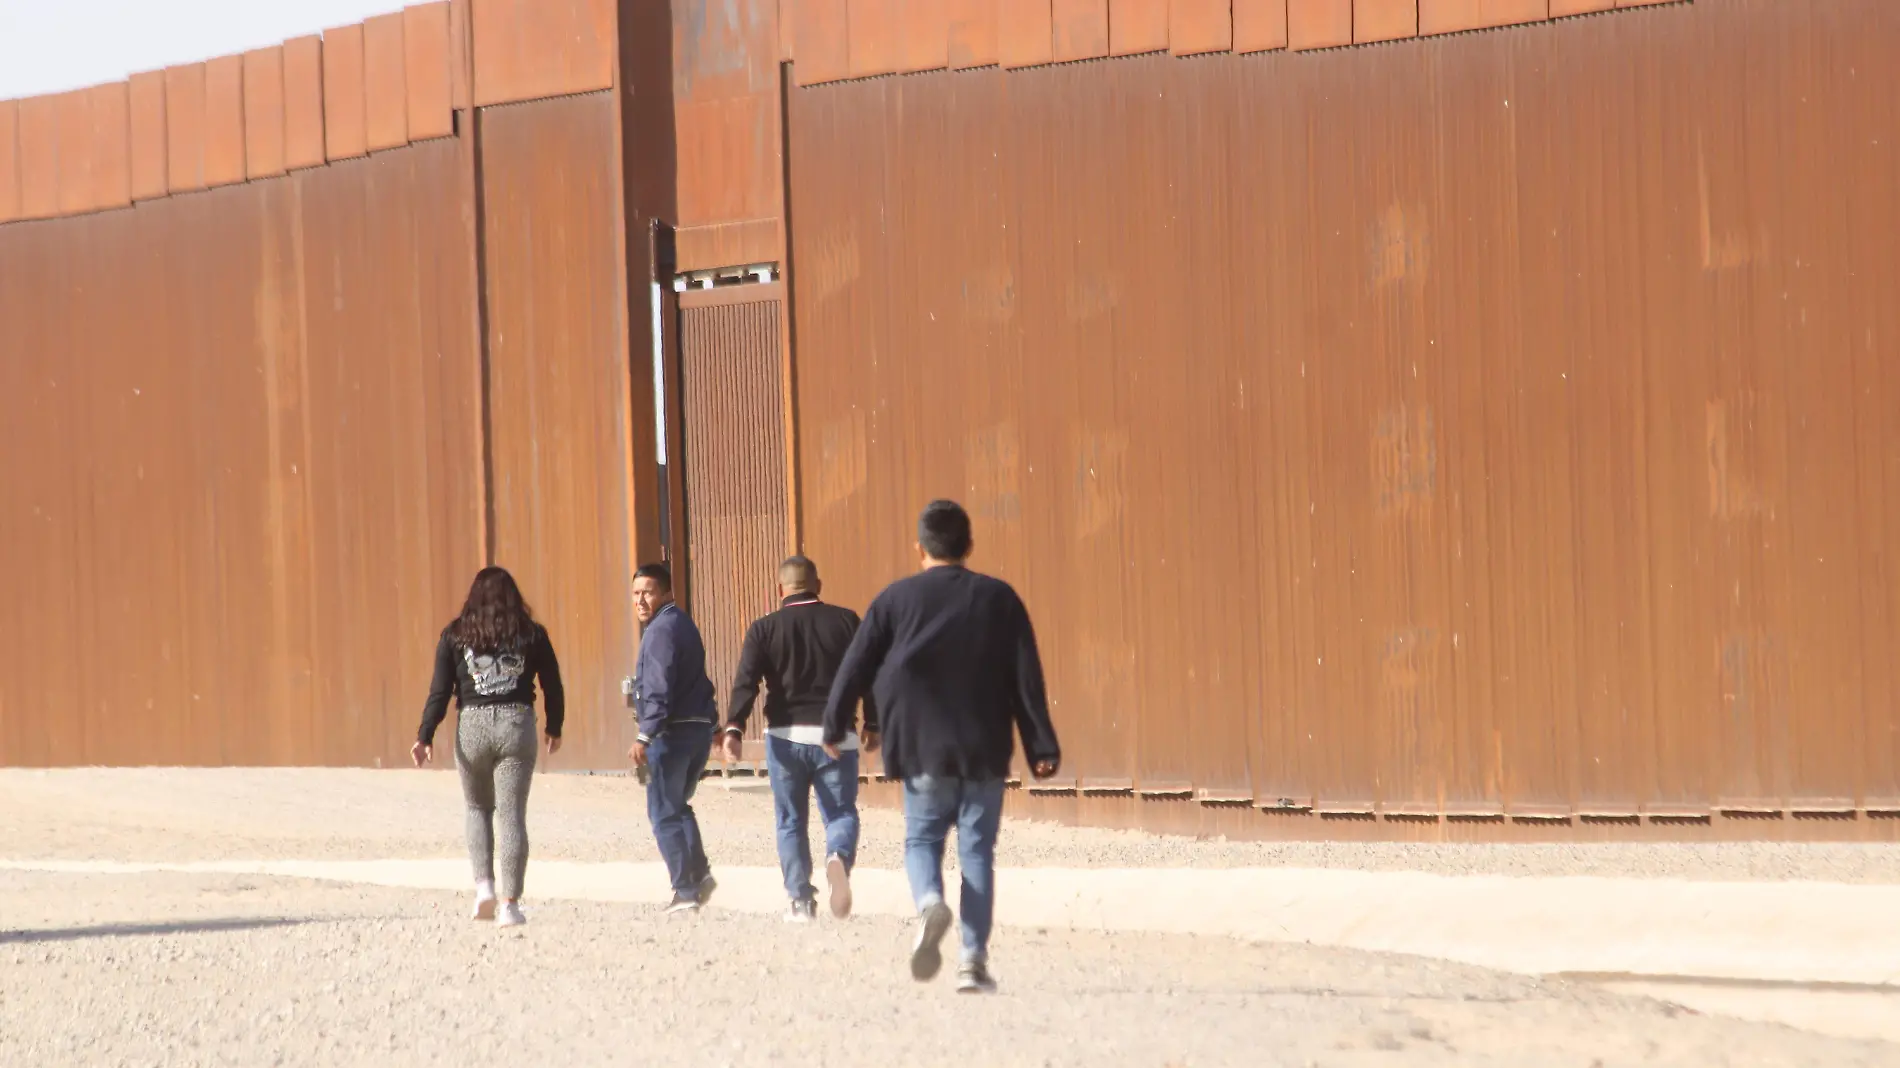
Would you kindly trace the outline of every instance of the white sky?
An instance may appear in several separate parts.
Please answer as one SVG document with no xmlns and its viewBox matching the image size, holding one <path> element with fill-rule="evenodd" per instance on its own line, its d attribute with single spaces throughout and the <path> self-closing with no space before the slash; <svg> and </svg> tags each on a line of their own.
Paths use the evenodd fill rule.
<svg viewBox="0 0 1900 1068">
<path fill-rule="evenodd" d="M 132 73 L 244 51 L 401 9 L 405 0 L 0 0 L 0 99 L 29 96 L 120 80 Z"/>
</svg>

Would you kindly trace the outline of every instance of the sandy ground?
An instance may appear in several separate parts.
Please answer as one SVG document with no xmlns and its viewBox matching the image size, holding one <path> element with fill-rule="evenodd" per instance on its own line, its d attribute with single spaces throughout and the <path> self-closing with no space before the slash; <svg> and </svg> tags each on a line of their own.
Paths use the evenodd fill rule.
<svg viewBox="0 0 1900 1068">
<path fill-rule="evenodd" d="M 701 1064 L 998 1065 L 1606 1065 L 1629 1064 L 1838 1065 L 1896 1063 L 1892 1048 L 1689 1014 L 1654 1001 L 1404 957 L 1162 936 L 1001 932 L 994 947 L 1005 992 L 994 999 L 956 998 L 943 982 L 919 987 L 900 971 L 905 925 L 878 917 L 797 929 L 768 918 L 715 910 L 693 920 L 666 919 L 649 907 L 543 902 L 524 929 L 506 932 L 465 920 L 460 896 L 242 877 L 162 874 L 122 877 L 5 873 L 0 886 L 12 908 L 0 937 L 0 1064 L 298 1064 L 653 1063 L 686 1056 Z"/>
<path fill-rule="evenodd" d="M 997 998 L 956 998 L 945 981 L 919 987 L 902 970 L 907 923 L 875 914 L 798 929 L 765 916 L 714 907 L 696 919 L 663 918 L 652 905 L 532 899 L 530 926 L 510 932 L 468 922 L 461 895 L 249 875 L 0 872 L 0 1064 L 299 1064 L 650 1063 L 669 1056 L 712 1065 L 1367 1065 L 1900 1065 L 1900 1047 L 1691 1012 L 1647 996 L 1655 990 L 1523 976 L 1419 957 L 1302 945 L 1259 945 L 1223 938 L 1026 928 L 999 928 L 993 947 L 1003 991 Z M 0 772 L 0 859 L 185 860 L 288 858 L 452 857 L 459 853 L 459 802 L 449 774 L 300 771 Z M 1005 866 L 1139 867 L 1264 865 L 1653 874 L 1732 880 L 1773 877 L 1865 882 L 1897 881 L 1894 850 L 1875 847 L 1708 847 L 1673 856 L 1669 846 L 1554 849 L 1298 846 L 1207 843 L 1010 822 L 1003 837 Z M 653 860 L 634 783 L 548 775 L 536 782 L 532 824 L 537 858 Z M 717 864 L 773 864 L 767 804 L 757 793 L 706 790 L 700 807 Z M 897 866 L 895 815 L 868 811 L 864 865 Z"/>
</svg>

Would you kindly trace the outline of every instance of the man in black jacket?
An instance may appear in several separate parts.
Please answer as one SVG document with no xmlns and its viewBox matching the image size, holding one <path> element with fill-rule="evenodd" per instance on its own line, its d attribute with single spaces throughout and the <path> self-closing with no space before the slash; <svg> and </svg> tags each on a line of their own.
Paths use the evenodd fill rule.
<svg viewBox="0 0 1900 1068">
<path fill-rule="evenodd" d="M 907 824 L 905 863 L 921 922 L 910 960 L 913 977 L 922 982 L 935 976 L 943 963 L 939 946 L 953 918 L 944 898 L 941 865 L 946 836 L 955 825 L 962 873 L 960 992 L 993 992 L 987 956 L 994 901 L 994 851 L 1016 732 L 1020 732 L 1032 775 L 1046 780 L 1059 770 L 1060 750 L 1048 712 L 1038 651 L 1026 608 L 1010 585 L 964 567 L 973 545 L 969 516 L 957 503 L 941 500 L 928 505 L 919 521 L 920 574 L 892 583 L 872 602 L 839 670 L 825 710 L 824 739 L 828 750 L 843 745 L 858 698 L 873 693 L 884 733 L 884 773 L 902 780 Z"/>
<path fill-rule="evenodd" d="M 723 734 L 727 760 L 739 760 L 741 741 L 762 681 L 768 686 L 765 703 L 767 762 L 775 804 L 778 854 L 790 902 L 788 922 L 809 922 L 817 913 L 808 835 L 809 803 L 814 787 L 825 830 L 829 908 L 835 917 L 849 916 L 852 903 L 849 874 L 854 864 L 860 829 L 857 802 L 860 746 L 855 705 L 847 711 L 853 722 L 830 753 L 823 746 L 825 704 L 838 668 L 860 622 L 851 610 L 822 603 L 816 566 L 804 556 L 794 556 L 781 563 L 777 576 L 782 608 L 753 622 L 745 637 Z M 878 748 L 875 705 L 866 700 L 862 747 L 869 752 Z"/>
</svg>

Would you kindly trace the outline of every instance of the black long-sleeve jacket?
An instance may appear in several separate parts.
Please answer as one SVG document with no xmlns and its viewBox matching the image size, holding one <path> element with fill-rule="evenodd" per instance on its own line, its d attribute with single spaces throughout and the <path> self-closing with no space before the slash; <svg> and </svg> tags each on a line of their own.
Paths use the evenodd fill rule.
<svg viewBox="0 0 1900 1068">
<path fill-rule="evenodd" d="M 847 652 L 827 701 L 824 738 L 831 744 L 843 740 L 859 697 L 873 693 L 882 729 L 885 774 L 901 778 L 927 774 L 981 780 L 1007 777 L 1018 731 L 1029 761 L 1060 761 L 1060 748 L 1048 711 L 1042 670 L 1030 616 L 1010 585 L 959 566 L 939 566 L 891 584 L 873 601 Z"/>
<path fill-rule="evenodd" d="M 838 669 L 859 626 L 860 618 L 850 609 L 824 603 L 815 595 L 801 593 L 785 597 L 779 610 L 756 620 L 746 633 L 728 704 L 726 729 L 744 730 L 757 701 L 761 681 L 766 685 L 764 712 L 768 727 L 815 726 L 823 723 L 826 703 Z M 878 729 L 874 702 L 865 702 L 865 730 Z"/>
<path fill-rule="evenodd" d="M 545 692 L 545 733 L 558 738 L 564 726 L 565 698 L 558 660 L 546 630 L 537 625 L 533 639 L 524 650 L 490 654 L 479 653 L 452 643 L 446 628 L 438 644 L 433 678 L 417 737 L 423 744 L 432 745 L 434 736 L 446 714 L 450 697 L 455 696 L 459 708 L 501 705 L 534 705 L 537 678 Z"/>
</svg>

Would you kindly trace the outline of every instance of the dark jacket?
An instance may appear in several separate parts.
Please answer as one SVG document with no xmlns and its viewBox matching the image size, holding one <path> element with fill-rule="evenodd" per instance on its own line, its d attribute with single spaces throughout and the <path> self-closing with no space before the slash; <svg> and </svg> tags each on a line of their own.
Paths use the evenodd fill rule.
<svg viewBox="0 0 1900 1068">
<path fill-rule="evenodd" d="M 644 742 L 656 737 L 670 724 L 690 722 L 715 723 L 716 715 L 714 687 L 706 672 L 704 646 L 697 626 L 676 604 L 668 604 L 646 626 L 640 642 L 636 669 L 635 700 L 639 739 Z"/>
<path fill-rule="evenodd" d="M 727 729 L 743 730 L 756 702 L 761 681 L 767 685 L 764 710 L 768 728 L 823 724 L 827 699 L 839 666 L 860 624 L 859 616 L 847 608 L 826 604 L 812 594 L 794 594 L 783 599 L 781 609 L 755 621 L 747 631 L 728 704 Z M 878 729 L 874 704 L 866 701 L 865 729 Z"/>
<path fill-rule="evenodd" d="M 435 734 L 445 716 L 451 694 L 455 696 L 458 708 L 507 705 L 533 705 L 537 678 L 545 691 L 545 732 L 558 738 L 563 730 L 565 708 L 564 693 L 559 664 L 546 629 L 537 625 L 532 641 L 522 650 L 492 655 L 477 653 L 452 642 L 445 627 L 436 652 L 434 674 L 417 737 L 424 745 L 432 745 Z"/>
<path fill-rule="evenodd" d="M 1027 609 L 1010 585 L 959 566 L 935 567 L 889 585 L 871 604 L 840 668 L 825 710 L 825 739 L 832 744 L 843 739 L 856 700 L 873 693 L 882 725 L 884 773 L 899 778 L 927 775 L 983 780 L 1007 777 L 1017 731 L 1030 761 L 1060 761 L 1060 749 L 1048 712 L 1039 657 Z"/>
</svg>

